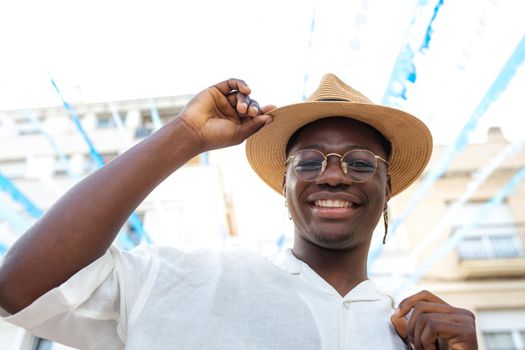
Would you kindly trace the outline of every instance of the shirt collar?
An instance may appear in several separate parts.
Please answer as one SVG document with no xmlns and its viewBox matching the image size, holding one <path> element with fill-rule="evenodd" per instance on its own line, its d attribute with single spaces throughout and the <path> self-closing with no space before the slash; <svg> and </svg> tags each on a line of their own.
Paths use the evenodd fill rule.
<svg viewBox="0 0 525 350">
<path fill-rule="evenodd" d="M 303 262 L 294 256 L 291 249 L 287 249 L 282 251 L 273 257 L 272 262 L 277 266 L 288 273 L 296 275 L 301 273 L 302 267 Z"/>
<path fill-rule="evenodd" d="M 340 297 L 336 290 L 323 279 L 312 269 L 305 263 L 297 258 L 293 254 L 291 249 L 287 249 L 273 257 L 272 261 L 276 266 L 293 275 L 297 275 L 311 284 L 329 294 L 334 294 Z M 346 302 L 367 301 L 376 301 L 388 296 L 379 292 L 375 283 L 370 280 L 365 280 L 352 289 L 343 299 L 346 304 Z"/>
</svg>

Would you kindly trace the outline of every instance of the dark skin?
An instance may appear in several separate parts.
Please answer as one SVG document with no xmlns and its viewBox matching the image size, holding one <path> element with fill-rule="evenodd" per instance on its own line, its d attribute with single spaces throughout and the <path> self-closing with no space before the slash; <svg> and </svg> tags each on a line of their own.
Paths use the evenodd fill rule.
<svg viewBox="0 0 525 350">
<path fill-rule="evenodd" d="M 189 102 L 179 116 L 142 142 L 135 146 L 77 184 L 53 205 L 38 222 L 33 225 L 12 247 L 6 255 L 0 269 L 0 306 L 11 314 L 20 311 L 46 292 L 60 285 L 77 272 L 104 254 L 131 213 L 156 186 L 172 173 L 192 158 L 205 151 L 239 144 L 272 120 L 265 113 L 276 107 L 271 105 L 262 107 L 254 100 L 249 97 L 251 90 L 243 80 L 231 79 L 214 85 L 198 94 Z"/>
<path fill-rule="evenodd" d="M 269 105 L 262 107 L 250 97 L 251 90 L 243 80 L 229 79 L 205 89 L 190 101 L 180 115 L 155 133 L 76 185 L 60 199 L 17 241 L 6 255 L 0 269 L 0 307 L 13 314 L 28 306 L 40 296 L 63 283 L 80 270 L 104 254 L 129 215 L 156 186 L 189 160 L 202 152 L 238 144 L 272 121 L 271 116 L 266 114 L 276 106 Z M 286 181 L 287 195 L 296 223 L 296 242 L 293 253 L 311 266 L 343 295 L 366 278 L 366 257 L 373 228 L 377 222 L 390 192 L 386 169 L 382 164 L 372 180 L 358 186 L 343 179 L 337 158 L 332 157 L 324 177 L 315 184 L 301 184 L 288 172 Z M 464 310 L 454 308 L 428 294 L 421 297 L 413 296 L 400 303 L 400 311 L 391 318 L 400 336 L 420 349 L 433 349 L 430 344 L 437 339 L 445 340 L 452 349 L 475 349 L 474 321 Z M 367 213 L 360 219 L 355 215 L 346 219 L 308 221 L 307 197 L 322 188 L 329 193 L 346 191 L 361 204 L 354 213 Z M 344 153 L 344 148 L 361 142 L 377 155 L 386 156 L 372 138 L 342 140 L 340 146 L 325 137 L 318 140 L 326 152 Z M 435 316 L 453 318 L 454 325 L 436 327 L 429 320 Z M 403 318 L 410 309 L 419 310 L 409 322 Z M 302 146 L 306 141 L 299 139 L 292 149 Z M 464 335 L 465 328 L 471 330 L 470 337 Z M 331 134 L 334 129 L 326 128 Z M 354 229 L 346 229 L 347 224 Z"/>
<path fill-rule="evenodd" d="M 390 187 L 386 165 L 380 161 L 375 175 L 364 183 L 355 183 L 342 172 L 340 165 L 340 157 L 329 157 L 327 168 L 321 177 L 313 182 L 305 182 L 297 179 L 289 165 L 286 174 L 286 198 L 291 215 L 294 221 L 295 233 L 293 252 L 298 258 L 305 262 L 337 290 L 341 295 L 345 295 L 358 284 L 367 279 L 366 262 L 373 231 L 390 196 Z M 290 154 L 305 149 L 315 148 L 326 154 L 331 153 L 342 154 L 353 148 L 364 148 L 383 158 L 387 157 L 377 137 L 370 127 L 350 119 L 342 118 L 325 118 L 311 124 L 303 129 L 290 149 Z M 323 199 L 341 200 L 352 202 L 353 206 L 334 216 L 329 210 L 318 210 L 313 201 Z"/>
<path fill-rule="evenodd" d="M 378 162 L 378 167 L 373 177 L 362 183 L 354 182 L 344 174 L 340 166 L 340 157 L 333 156 L 328 158 L 328 165 L 322 176 L 313 182 L 307 182 L 297 179 L 289 164 L 286 174 L 284 188 L 287 204 L 294 223 L 294 255 L 306 263 L 343 296 L 367 278 L 367 256 L 374 228 L 377 224 L 384 208 L 390 197 L 390 182 L 386 163 Z M 456 350 L 477 349 L 477 344 L 474 315 L 468 310 L 452 307 L 429 291 L 422 291 L 403 300 L 391 318 L 392 324 L 409 348 L 420 349 L 452 349 Z M 347 118 L 325 118 L 310 124 L 303 128 L 289 147 L 289 156 L 303 149 L 317 149 L 325 154 L 334 153 L 343 154 L 353 148 L 364 148 L 385 159 L 389 158 L 376 132 L 369 126 Z M 353 202 L 345 209 L 321 208 L 315 203 L 319 200 L 332 200 Z M 405 317 L 412 309 L 413 313 L 409 320 Z"/>
<path fill-rule="evenodd" d="M 405 342 L 415 349 L 443 349 L 464 350 L 477 349 L 477 343 L 475 323 L 475 317 L 473 313 L 468 310 L 451 306 L 435 295 L 427 291 L 423 291 L 408 297 L 400 303 L 396 312 L 392 315 L 391 320 L 397 332 Z M 413 312 L 409 320 L 404 317 L 412 310 Z"/>
</svg>

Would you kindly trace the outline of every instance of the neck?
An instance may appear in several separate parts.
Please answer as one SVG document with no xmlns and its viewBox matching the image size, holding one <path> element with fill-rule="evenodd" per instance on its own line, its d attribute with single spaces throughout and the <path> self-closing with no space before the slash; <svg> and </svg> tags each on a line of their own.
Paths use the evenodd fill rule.
<svg viewBox="0 0 525 350">
<path fill-rule="evenodd" d="M 341 296 L 344 296 L 356 286 L 363 281 L 367 279 L 367 258 L 368 246 L 363 248 L 359 247 L 354 247 L 346 249 L 329 249 L 318 246 L 308 241 L 296 239 L 293 249 L 293 254 L 299 259 L 309 265 L 315 272 L 336 289 Z"/>
</svg>

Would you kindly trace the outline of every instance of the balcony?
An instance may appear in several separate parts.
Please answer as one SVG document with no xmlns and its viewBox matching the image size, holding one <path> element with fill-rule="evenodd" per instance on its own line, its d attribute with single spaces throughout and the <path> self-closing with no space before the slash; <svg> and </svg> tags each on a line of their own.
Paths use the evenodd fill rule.
<svg viewBox="0 0 525 350">
<path fill-rule="evenodd" d="M 459 244 L 457 249 L 459 261 L 459 266 L 465 279 L 490 278 L 503 278 L 525 276 L 525 223 L 504 223 L 502 224 L 491 224 L 479 225 L 471 229 Z M 462 229 L 457 227 L 456 230 Z"/>
</svg>

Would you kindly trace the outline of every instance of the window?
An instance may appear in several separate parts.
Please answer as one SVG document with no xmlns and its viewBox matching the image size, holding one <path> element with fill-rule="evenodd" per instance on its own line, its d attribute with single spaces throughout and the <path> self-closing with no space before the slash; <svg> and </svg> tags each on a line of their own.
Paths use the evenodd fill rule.
<svg viewBox="0 0 525 350">
<path fill-rule="evenodd" d="M 470 229 L 466 236 L 458 246 L 458 251 L 461 259 L 465 260 L 474 259 L 500 259 L 521 257 L 525 257 L 525 252 L 520 237 L 525 231 L 525 224 L 516 224 L 510 223 L 504 224 L 480 225 Z"/>
<path fill-rule="evenodd" d="M 513 218 L 510 209 L 505 202 L 491 209 L 490 214 L 485 217 L 473 227 L 469 227 L 463 239 L 458 245 L 458 253 L 461 260 L 484 259 L 501 259 L 521 257 L 525 257 L 525 251 L 522 239 L 525 235 L 525 223 L 516 223 Z M 471 202 L 464 205 L 456 216 L 454 231 L 457 231 L 469 226 L 472 221 L 476 219 L 485 204 L 484 202 Z"/>
<path fill-rule="evenodd" d="M 483 341 L 487 350 L 525 350 L 525 309 L 520 309 L 516 310 L 495 310 L 479 311 L 477 319 L 477 323 L 483 334 Z"/>
<path fill-rule="evenodd" d="M 151 115 L 144 111 L 141 111 L 141 121 L 140 126 L 136 129 L 135 136 L 137 138 L 144 138 L 148 136 L 154 131 L 154 127 Z"/>
<path fill-rule="evenodd" d="M 55 160 L 54 176 L 68 176 L 70 171 L 70 164 L 69 166 L 71 156 L 66 156 L 64 157 L 66 158 L 62 159 L 56 155 Z"/>
<path fill-rule="evenodd" d="M 19 158 L 21 159 L 16 159 L 4 160 L 0 162 L 0 173 L 5 176 L 12 180 L 21 179 L 25 177 L 27 164 L 25 158 Z"/>
<path fill-rule="evenodd" d="M 96 127 L 99 129 L 104 129 L 115 128 L 116 126 L 116 124 L 114 120 L 111 115 L 101 115 L 97 117 L 97 122 Z"/>
<path fill-rule="evenodd" d="M 23 120 L 16 122 L 16 126 L 17 134 L 22 136 L 27 135 L 31 135 L 40 134 L 41 130 L 39 124 L 35 123 L 30 120 Z"/>
<path fill-rule="evenodd" d="M 513 335 L 510 331 L 508 332 L 483 332 L 485 343 L 487 349 L 510 350 L 518 349 L 517 348 L 513 339 Z"/>
<path fill-rule="evenodd" d="M 153 131 L 153 127 L 147 126 L 142 126 L 136 129 L 135 136 L 137 138 L 144 138 L 150 135 Z"/>
<path fill-rule="evenodd" d="M 116 120 L 111 113 L 102 113 L 97 115 L 97 120 L 96 127 L 99 129 L 106 129 L 115 128 L 118 126 Z M 124 112 L 121 111 L 117 111 L 118 115 L 120 119 L 120 124 L 121 122 L 124 126 L 126 122 L 126 116 Z"/>
</svg>

